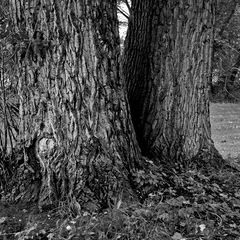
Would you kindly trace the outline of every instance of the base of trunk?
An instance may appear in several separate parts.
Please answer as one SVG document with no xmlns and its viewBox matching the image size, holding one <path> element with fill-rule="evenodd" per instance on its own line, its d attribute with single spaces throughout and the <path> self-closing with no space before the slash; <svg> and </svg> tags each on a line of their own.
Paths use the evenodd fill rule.
<svg viewBox="0 0 240 240">
<path fill-rule="evenodd" d="M 92 163 L 91 168 L 86 166 L 81 174 L 74 170 L 75 174 L 79 176 L 75 183 L 70 183 L 71 175 L 71 171 L 63 163 L 59 174 L 52 166 L 43 173 L 41 166 L 35 154 L 35 144 L 33 143 L 28 149 L 15 149 L 13 154 L 7 158 L 0 170 L 0 195 L 1 200 L 11 203 L 26 202 L 38 204 L 40 210 L 44 210 L 60 205 L 68 206 L 69 209 L 77 214 L 80 209 L 85 209 L 93 212 L 102 210 L 116 204 L 119 200 L 124 201 L 132 201 L 136 196 L 128 180 L 128 173 L 126 169 L 120 168 L 116 165 L 108 164 L 106 162 L 96 161 L 97 164 Z M 98 153 L 102 156 L 104 161 L 108 157 L 102 154 Z"/>
<path fill-rule="evenodd" d="M 191 168 L 194 167 L 198 169 L 202 169 L 208 171 L 216 170 L 217 169 L 221 169 L 225 164 L 226 166 L 226 162 L 218 151 L 214 146 L 215 145 L 210 145 L 210 146 L 202 148 L 198 153 L 197 155 L 192 158 L 189 162 L 191 164 L 189 164 Z"/>
<path fill-rule="evenodd" d="M 6 157 L 3 163 L 3 167 L 0 171 L 0 178 L 5 180 L 0 182 L 0 188 L 3 192 L 2 200 L 9 202 L 15 203 L 20 201 L 27 202 L 37 202 L 40 190 L 41 184 L 41 176 L 40 167 L 34 156 L 34 149 L 32 146 L 27 149 L 18 148 L 14 149 L 12 154 Z"/>
</svg>

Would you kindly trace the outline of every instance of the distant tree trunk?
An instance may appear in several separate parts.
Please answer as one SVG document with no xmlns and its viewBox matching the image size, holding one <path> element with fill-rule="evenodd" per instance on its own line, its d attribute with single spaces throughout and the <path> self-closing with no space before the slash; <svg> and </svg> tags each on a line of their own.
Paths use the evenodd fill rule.
<svg viewBox="0 0 240 240">
<path fill-rule="evenodd" d="M 231 70 L 229 78 L 228 83 L 233 86 L 237 77 L 239 71 L 240 65 L 240 55 L 238 55 L 238 56 L 235 63 L 232 67 L 232 70 Z M 239 51 L 240 49 L 238 49 L 238 53 Z"/>
<path fill-rule="evenodd" d="M 236 9 L 238 5 L 238 0 L 232 0 L 228 2 L 224 1 L 219 1 L 217 2 L 216 13 L 216 26 L 217 30 L 216 32 L 219 37 L 222 38 L 223 36 L 224 31 L 229 27 L 229 23 L 230 23 L 236 11 Z M 227 9 L 222 7 L 224 6 L 222 5 L 227 5 L 225 4 L 228 3 L 228 5 Z"/>
<path fill-rule="evenodd" d="M 189 161 L 198 157 L 203 153 L 207 159 L 221 158 L 214 146 L 211 136 L 209 113 L 209 78 L 211 74 L 211 63 L 213 36 L 214 9 L 215 7 L 214 0 L 186 1 L 170 1 L 152 0 L 146 1 L 132 0 L 132 15 L 129 19 L 129 26 L 125 44 L 125 48 L 123 64 L 123 72 L 128 92 L 128 96 L 137 138 L 143 153 L 147 156 L 171 162 Z"/>
<path fill-rule="evenodd" d="M 19 71 L 19 79 L 18 90 L 20 97 L 20 132 L 19 139 L 24 146 L 24 162 L 21 166 L 23 170 L 18 169 L 18 174 L 15 178 L 17 186 L 14 187 L 15 197 L 24 200 L 38 200 L 40 205 L 48 205 L 56 200 L 75 199 L 82 204 L 90 200 L 98 206 L 106 206 L 124 192 L 131 192 L 128 181 L 128 176 L 138 163 L 140 156 L 140 152 L 131 120 L 129 107 L 119 74 L 119 61 L 120 51 L 117 18 L 117 1 L 100 0 L 92 1 L 70 1 L 62 0 L 34 1 L 13 0 L 11 4 L 11 11 L 16 29 L 25 38 L 18 55 Z M 25 176 L 23 180 L 17 179 L 21 174 Z"/>
</svg>

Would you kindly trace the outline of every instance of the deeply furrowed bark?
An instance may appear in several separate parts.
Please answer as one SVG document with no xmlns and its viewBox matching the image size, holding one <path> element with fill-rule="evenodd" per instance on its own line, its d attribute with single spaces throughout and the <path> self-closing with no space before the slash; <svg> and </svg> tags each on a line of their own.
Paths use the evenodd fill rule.
<svg viewBox="0 0 240 240">
<path fill-rule="evenodd" d="M 23 200 L 29 197 L 39 200 L 39 205 L 48 205 L 56 200 L 70 198 L 82 203 L 90 200 L 104 207 L 125 192 L 131 193 L 128 181 L 128 176 L 138 163 L 140 157 L 140 153 L 131 121 L 128 104 L 119 74 L 118 59 L 120 55 L 116 5 L 116 1 L 101 0 L 91 1 L 44 0 L 38 1 L 13 0 L 10 5 L 16 30 L 20 32 L 26 36 L 25 45 L 19 54 L 19 79 L 18 90 L 20 97 L 20 113 L 21 119 L 19 140 L 23 141 L 25 149 L 24 163 L 30 170 L 36 184 L 31 191 L 24 181 L 14 190 L 23 192 L 17 196 Z"/>
<path fill-rule="evenodd" d="M 208 152 L 208 159 L 221 158 L 214 146 L 211 136 L 209 113 L 209 79 L 211 75 L 211 65 L 214 13 L 214 0 L 208 0 L 193 1 L 189 0 L 172 0 L 168 1 L 154 0 L 146 1 L 132 0 L 132 15 L 129 21 L 129 27 L 125 43 L 125 48 L 123 64 L 123 72 L 128 92 L 128 96 L 138 141 L 142 151 L 146 156 L 173 162 L 178 162 L 182 160 L 186 162 L 199 156 L 204 152 Z"/>
</svg>

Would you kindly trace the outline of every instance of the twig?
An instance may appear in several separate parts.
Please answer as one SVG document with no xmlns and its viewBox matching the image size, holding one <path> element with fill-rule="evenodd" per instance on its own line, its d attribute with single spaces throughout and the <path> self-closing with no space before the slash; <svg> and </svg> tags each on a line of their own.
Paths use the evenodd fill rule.
<svg viewBox="0 0 240 240">
<path fill-rule="evenodd" d="M 131 7 L 128 1 L 129 0 L 124 0 L 124 4 L 125 3 L 127 7 L 129 12 L 131 11 Z"/>
<path fill-rule="evenodd" d="M 118 6 L 118 10 L 125 18 L 129 19 L 129 17 L 128 13 L 119 7 Z"/>
</svg>

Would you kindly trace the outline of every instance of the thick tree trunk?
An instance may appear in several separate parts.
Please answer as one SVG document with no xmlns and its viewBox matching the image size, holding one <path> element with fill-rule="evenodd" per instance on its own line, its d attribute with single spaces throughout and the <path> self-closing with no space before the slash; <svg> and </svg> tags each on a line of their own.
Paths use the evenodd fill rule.
<svg viewBox="0 0 240 240">
<path fill-rule="evenodd" d="M 18 89 L 20 97 L 20 112 L 21 120 L 19 140 L 23 141 L 25 149 L 24 165 L 27 166 L 34 181 L 34 186 L 30 192 L 28 185 L 30 181 L 24 181 L 15 188 L 16 193 L 21 190 L 23 195 L 17 194 L 22 199 L 30 198 L 38 199 L 40 205 L 50 204 L 56 200 L 69 198 L 74 199 L 81 203 L 91 201 L 104 207 L 124 192 L 131 192 L 128 181 L 128 176 L 138 163 L 140 156 L 140 152 L 131 120 L 129 107 L 119 74 L 119 57 L 120 53 L 117 18 L 116 1 L 101 0 L 91 1 L 73 1 L 59 0 L 37 1 L 13 0 L 11 4 L 11 10 L 17 31 L 25 36 L 25 46 L 22 46 L 19 56 L 19 82 Z"/>
<path fill-rule="evenodd" d="M 209 78 L 211 74 L 211 62 L 213 38 L 214 1 L 210 0 L 190 1 L 192 0 L 170 1 L 152 0 L 146 1 L 132 0 L 132 15 L 129 21 L 129 27 L 126 40 L 123 64 L 123 73 L 125 78 L 133 121 L 139 143 L 144 155 L 173 162 L 191 160 L 203 152 L 208 152 L 208 156 L 220 157 L 213 144 L 211 137 L 209 113 Z"/>
</svg>

